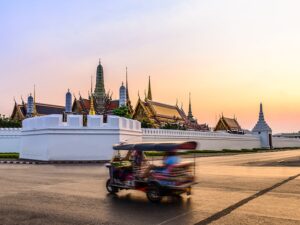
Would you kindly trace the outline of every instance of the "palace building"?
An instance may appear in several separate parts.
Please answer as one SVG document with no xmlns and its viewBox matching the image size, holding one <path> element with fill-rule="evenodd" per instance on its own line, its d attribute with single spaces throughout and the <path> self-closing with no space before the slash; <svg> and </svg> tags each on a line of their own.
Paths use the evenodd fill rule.
<svg viewBox="0 0 300 225">
<path fill-rule="evenodd" d="M 175 125 L 179 128 L 195 130 L 199 130 L 208 131 L 209 129 L 206 124 L 198 124 L 197 120 L 192 116 L 191 98 L 189 102 L 189 112 L 187 116 L 182 108 L 179 108 L 177 104 L 175 105 L 171 105 L 159 102 L 153 100 L 151 86 L 151 81 L 149 76 L 148 92 L 144 100 L 139 97 L 135 108 L 133 112 L 133 118 L 143 123 L 146 122 L 151 127 L 157 128 L 161 128 L 167 125 Z"/>
<path fill-rule="evenodd" d="M 29 117 L 39 116 L 53 114 L 72 114 L 93 115 L 98 114 L 105 115 L 112 114 L 114 109 L 118 108 L 121 106 L 127 106 L 131 114 L 133 111 L 130 100 L 129 96 L 128 85 L 127 66 L 126 69 L 126 86 L 122 83 L 119 91 L 120 95 L 120 99 L 113 100 L 110 92 L 105 93 L 104 76 L 103 67 L 99 61 L 96 72 L 96 84 L 93 92 L 93 85 L 91 81 L 91 89 L 88 98 L 83 98 L 79 93 L 79 98 L 74 97 L 74 101 L 72 101 L 72 95 L 69 90 L 66 94 L 66 102 L 65 106 L 61 106 L 41 103 L 36 103 L 35 98 L 35 89 L 34 92 L 34 96 L 29 95 L 27 103 L 24 102 L 22 98 L 22 104 L 18 104 L 15 100 L 13 111 L 11 115 L 11 119 L 21 121 L 26 118 Z"/>
<path fill-rule="evenodd" d="M 34 97 L 30 94 L 28 97 L 27 102 L 26 104 L 22 98 L 21 100 L 21 104 L 18 104 L 15 100 L 15 102 L 12 113 L 10 118 L 13 120 L 21 121 L 29 117 L 40 116 L 54 114 L 61 114 L 65 111 L 65 107 L 63 106 L 54 105 L 41 103 L 37 103 L 35 100 L 35 87 L 34 89 Z"/>
<path fill-rule="evenodd" d="M 244 134 L 244 131 L 239 124 L 236 118 L 228 118 L 223 116 L 223 113 L 222 115 L 217 123 L 216 128 L 215 126 L 214 131 L 224 131 L 230 133 L 240 134 Z"/>
<path fill-rule="evenodd" d="M 129 96 L 128 87 L 127 66 L 126 69 L 126 88 L 122 82 L 119 92 L 120 95 L 118 100 L 112 100 L 112 94 L 109 92 L 105 93 L 104 76 L 103 67 L 100 61 L 97 67 L 96 78 L 96 83 L 95 88 L 93 93 L 92 88 L 92 82 L 91 85 L 91 93 L 88 98 L 82 98 L 80 94 L 79 99 L 75 98 L 72 107 L 72 113 L 77 114 L 84 114 L 82 115 L 93 114 L 108 115 L 113 113 L 113 110 L 118 108 L 121 106 L 127 106 L 130 112 L 132 113 L 132 108 Z"/>
<path fill-rule="evenodd" d="M 191 95 L 189 95 L 189 102 L 188 113 L 186 114 L 182 107 L 180 109 L 176 102 L 176 105 L 172 105 L 159 102 L 153 100 L 150 76 L 149 79 L 147 96 L 146 94 L 144 101 L 139 97 L 135 108 L 132 107 L 129 95 L 128 78 L 128 72 L 126 66 L 126 82 L 121 84 L 119 91 L 119 99 L 112 99 L 112 95 L 110 92 L 106 92 L 104 81 L 104 71 L 100 61 L 99 62 L 96 72 L 96 83 L 94 88 L 92 80 L 89 94 L 87 98 L 82 97 L 80 93 L 78 98 L 74 96 L 74 100 L 72 100 L 73 97 L 69 89 L 66 94 L 65 99 L 65 106 L 60 106 L 40 103 L 36 103 L 35 98 L 35 89 L 34 92 L 34 96 L 29 96 L 26 104 L 22 99 L 22 104 L 15 103 L 11 119 L 21 121 L 26 118 L 30 117 L 53 114 L 62 114 L 65 120 L 68 114 L 89 115 L 103 115 L 106 120 L 106 116 L 112 114 L 114 110 L 120 107 L 127 107 L 129 112 L 133 119 L 139 120 L 144 125 L 155 128 L 177 129 L 209 131 L 209 128 L 207 124 L 199 124 L 197 120 L 194 117 L 192 112 Z"/>
</svg>

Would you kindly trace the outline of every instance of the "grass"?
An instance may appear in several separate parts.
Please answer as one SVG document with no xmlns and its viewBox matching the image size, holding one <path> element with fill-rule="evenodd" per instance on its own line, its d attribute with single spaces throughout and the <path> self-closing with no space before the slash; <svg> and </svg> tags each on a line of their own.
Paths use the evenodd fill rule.
<svg viewBox="0 0 300 225">
<path fill-rule="evenodd" d="M 19 153 L 0 153 L 0 159 L 19 159 Z"/>
<path fill-rule="evenodd" d="M 178 153 L 179 155 L 198 154 L 230 154 L 235 153 L 239 154 L 248 153 L 253 153 L 271 151 L 290 150 L 299 149 L 299 147 L 287 147 L 283 148 L 278 148 L 270 149 L 262 148 L 244 149 L 237 150 L 235 149 L 231 149 L 213 150 L 193 150 L 182 152 L 179 151 Z M 164 152 L 154 151 L 149 151 L 144 153 L 149 157 L 156 156 L 163 156 L 165 155 Z"/>
</svg>

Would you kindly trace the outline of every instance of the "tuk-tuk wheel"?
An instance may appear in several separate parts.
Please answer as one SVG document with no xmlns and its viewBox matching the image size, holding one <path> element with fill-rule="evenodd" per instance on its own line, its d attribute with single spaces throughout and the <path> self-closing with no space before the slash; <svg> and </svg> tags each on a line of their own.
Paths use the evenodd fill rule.
<svg viewBox="0 0 300 225">
<path fill-rule="evenodd" d="M 146 194 L 149 201 L 156 203 L 160 202 L 162 199 L 162 195 L 161 195 L 159 187 L 156 185 L 152 185 L 148 187 Z"/>
<path fill-rule="evenodd" d="M 106 183 L 106 188 L 109 193 L 114 194 L 118 192 L 119 191 L 118 188 L 111 186 L 110 181 L 110 179 L 108 179 Z"/>
</svg>

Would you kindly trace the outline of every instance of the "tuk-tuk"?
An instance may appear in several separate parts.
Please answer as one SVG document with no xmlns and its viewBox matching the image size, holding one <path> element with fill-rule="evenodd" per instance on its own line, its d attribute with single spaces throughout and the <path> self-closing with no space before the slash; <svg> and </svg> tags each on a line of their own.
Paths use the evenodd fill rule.
<svg viewBox="0 0 300 225">
<path fill-rule="evenodd" d="M 127 189 L 139 190 L 145 192 L 148 199 L 152 202 L 160 202 L 163 196 L 178 195 L 185 193 L 190 196 L 192 187 L 195 183 L 195 154 L 193 162 L 178 162 L 178 151 L 189 150 L 195 150 L 197 146 L 196 142 L 190 141 L 192 142 L 170 143 L 147 143 L 121 144 L 113 146 L 114 151 L 114 155 L 111 161 L 106 165 L 109 169 L 109 178 L 106 183 L 107 192 L 114 194 L 120 190 Z M 153 163 L 161 163 L 161 160 L 154 159 L 148 160 L 145 155 L 145 152 L 154 152 L 152 151 L 158 152 L 164 156 L 163 165 L 158 166 Z"/>
</svg>

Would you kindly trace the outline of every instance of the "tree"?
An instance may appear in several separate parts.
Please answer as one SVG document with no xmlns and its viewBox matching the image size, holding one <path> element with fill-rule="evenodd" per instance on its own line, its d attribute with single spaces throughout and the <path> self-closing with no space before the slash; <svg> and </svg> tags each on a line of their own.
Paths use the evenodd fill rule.
<svg viewBox="0 0 300 225">
<path fill-rule="evenodd" d="M 165 129 L 180 130 L 186 130 L 186 127 L 183 125 L 176 123 L 165 123 L 164 125 L 160 126 L 160 129 Z"/>
<path fill-rule="evenodd" d="M 20 121 L 13 120 L 9 118 L 5 117 L 5 115 L 1 116 L 1 113 L 0 116 L 0 128 L 20 128 L 22 125 Z"/>
<path fill-rule="evenodd" d="M 154 126 L 153 122 L 152 122 L 147 118 L 143 118 L 141 122 L 141 127 L 144 128 L 154 128 Z"/>
<path fill-rule="evenodd" d="M 123 117 L 131 119 L 132 117 L 127 106 L 122 106 L 113 110 L 113 114 L 120 117 Z"/>
</svg>

